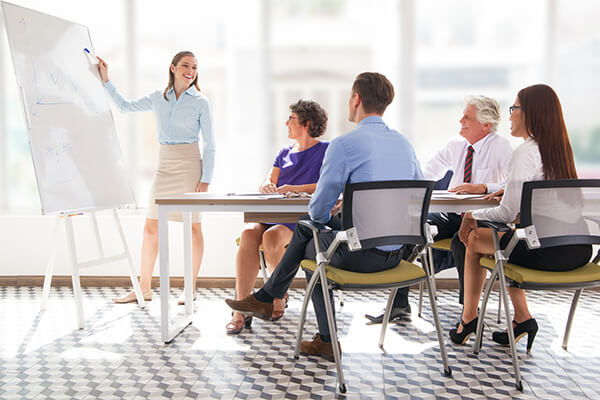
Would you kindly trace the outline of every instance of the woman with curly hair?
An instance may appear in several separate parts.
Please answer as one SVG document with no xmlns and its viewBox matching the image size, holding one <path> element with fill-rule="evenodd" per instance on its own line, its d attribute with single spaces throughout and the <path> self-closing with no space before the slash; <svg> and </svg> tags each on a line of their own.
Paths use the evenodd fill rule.
<svg viewBox="0 0 600 400">
<path fill-rule="evenodd" d="M 313 101 L 300 100 L 290 106 L 290 115 L 286 123 L 288 130 L 288 138 L 295 140 L 294 144 L 283 147 L 275 159 L 265 181 L 259 188 L 260 193 L 314 192 L 325 152 L 329 142 L 322 142 L 318 138 L 324 134 L 327 126 L 327 114 L 319 104 Z M 241 234 L 239 247 L 236 257 L 236 297 L 241 300 L 251 294 L 259 268 L 259 247 L 262 245 L 267 268 L 272 272 L 282 257 L 294 231 L 295 224 L 280 224 L 252 223 L 246 225 Z M 239 334 L 244 327 L 249 328 L 253 317 L 245 317 L 240 313 L 234 311 L 232 320 L 226 325 L 226 333 L 231 334 Z M 275 299 L 272 319 L 277 320 L 283 316 L 288 295 L 283 299 Z"/>
</svg>

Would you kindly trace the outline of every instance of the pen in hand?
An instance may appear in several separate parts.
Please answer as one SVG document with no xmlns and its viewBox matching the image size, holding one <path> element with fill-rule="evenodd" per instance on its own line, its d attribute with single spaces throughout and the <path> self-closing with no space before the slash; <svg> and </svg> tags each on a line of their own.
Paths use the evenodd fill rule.
<svg viewBox="0 0 600 400">
<path fill-rule="evenodd" d="M 97 58 L 93 53 L 92 54 L 88 48 L 84 48 L 84 52 L 89 56 L 92 57 L 89 59 L 93 60 L 93 63 L 98 63 Z"/>
</svg>

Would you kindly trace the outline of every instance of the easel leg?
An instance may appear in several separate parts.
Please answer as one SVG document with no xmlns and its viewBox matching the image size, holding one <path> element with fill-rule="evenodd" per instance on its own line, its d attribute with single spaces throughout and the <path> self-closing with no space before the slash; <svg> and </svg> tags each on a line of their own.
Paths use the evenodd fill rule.
<svg viewBox="0 0 600 400">
<path fill-rule="evenodd" d="M 128 247 L 127 243 L 119 217 L 116 209 L 113 209 L 112 211 L 121 239 L 123 248 L 127 258 L 128 262 L 129 269 L 129 273 L 133 288 L 140 308 L 144 309 L 146 305 L 137 277 L 132 257 Z"/>
<path fill-rule="evenodd" d="M 77 325 L 78 329 L 83 329 L 84 325 L 84 321 L 81 286 L 80 287 L 79 268 L 77 258 L 72 220 L 71 216 L 65 216 L 65 222 L 67 238 L 67 244 L 72 270 L 72 278 L 73 290 L 75 302 L 77 318 Z"/>
<path fill-rule="evenodd" d="M 105 257 L 104 251 L 100 237 L 100 233 L 97 219 L 96 214 L 97 213 L 93 211 L 89 211 L 89 216 L 91 220 L 97 247 L 98 251 L 98 258 L 101 259 Z"/>
<path fill-rule="evenodd" d="M 49 295 L 55 262 L 57 249 L 59 242 L 59 229 L 61 217 L 56 215 L 54 226 L 52 240 L 51 238 L 52 246 L 50 252 L 50 254 L 46 268 L 45 277 L 43 287 L 42 297 L 40 305 L 40 311 L 46 310 L 46 307 Z"/>
</svg>

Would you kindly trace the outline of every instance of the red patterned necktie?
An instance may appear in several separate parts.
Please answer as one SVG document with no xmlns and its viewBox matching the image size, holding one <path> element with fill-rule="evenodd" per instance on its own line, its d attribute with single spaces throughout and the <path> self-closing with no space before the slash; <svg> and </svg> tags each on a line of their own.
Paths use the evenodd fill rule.
<svg viewBox="0 0 600 400">
<path fill-rule="evenodd" d="M 472 170 L 473 154 L 474 150 L 472 146 L 469 146 L 467 155 L 465 159 L 464 174 L 464 183 L 469 183 L 471 182 Z"/>
</svg>

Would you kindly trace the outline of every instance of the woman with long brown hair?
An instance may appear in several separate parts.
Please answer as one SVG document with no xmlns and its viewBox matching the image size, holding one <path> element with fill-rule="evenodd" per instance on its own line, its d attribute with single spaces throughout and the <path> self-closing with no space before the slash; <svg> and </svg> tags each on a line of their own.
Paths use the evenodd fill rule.
<svg viewBox="0 0 600 400">
<path fill-rule="evenodd" d="M 572 151 L 564 121 L 560 101 L 552 88 L 546 85 L 538 84 L 520 90 L 514 103 L 510 108 L 511 135 L 524 139 L 524 143 L 514 150 L 509 161 L 505 190 L 490 195 L 490 197 L 503 196 L 498 207 L 465 212 L 459 232 L 459 237 L 466 247 L 464 284 L 465 289 L 463 315 L 457 328 L 450 331 L 450 338 L 454 343 L 463 344 L 476 329 L 478 320 L 477 308 L 487 271 L 481 267 L 479 261 L 481 256 L 494 254 L 493 233 L 490 228 L 477 228 L 477 220 L 487 220 L 508 223 L 515 222 L 518 218 L 523 182 L 537 180 L 576 179 L 577 175 Z M 523 241 L 519 241 L 510 256 L 509 262 L 535 269 L 556 271 L 574 269 L 588 262 L 591 256 L 592 248 L 588 245 L 573 245 L 541 248 L 529 250 Z M 529 312 L 524 290 L 510 286 L 508 290 L 514 310 L 513 327 L 516 340 L 528 335 L 527 352 L 531 349 L 539 325 Z M 508 345 L 508 333 L 499 331 L 493 333 L 493 340 L 503 345 Z M 500 246 L 505 249 L 514 232 L 501 233 Z"/>
<path fill-rule="evenodd" d="M 108 76 L 108 64 L 98 56 L 98 68 L 106 90 L 121 112 L 138 111 L 154 111 L 157 124 L 159 149 L 159 165 L 154 177 L 144 225 L 141 258 L 140 286 L 145 300 L 152 300 L 151 283 L 152 275 L 158 252 L 158 211 L 155 202 L 156 198 L 188 192 L 206 192 L 213 175 L 215 155 L 212 115 L 209 100 L 199 89 L 197 72 L 198 62 L 194 54 L 189 51 L 181 51 L 174 56 L 169 67 L 169 80 L 166 88 L 135 100 L 127 100 L 120 95 Z M 192 256 L 194 288 L 202 260 L 204 245 L 199 213 L 192 213 Z M 118 303 L 136 302 L 135 292 L 131 292 L 123 297 L 112 300 Z M 169 219 L 181 221 L 180 213 L 169 213 Z M 200 139 L 203 145 L 202 154 L 199 148 Z"/>
</svg>

